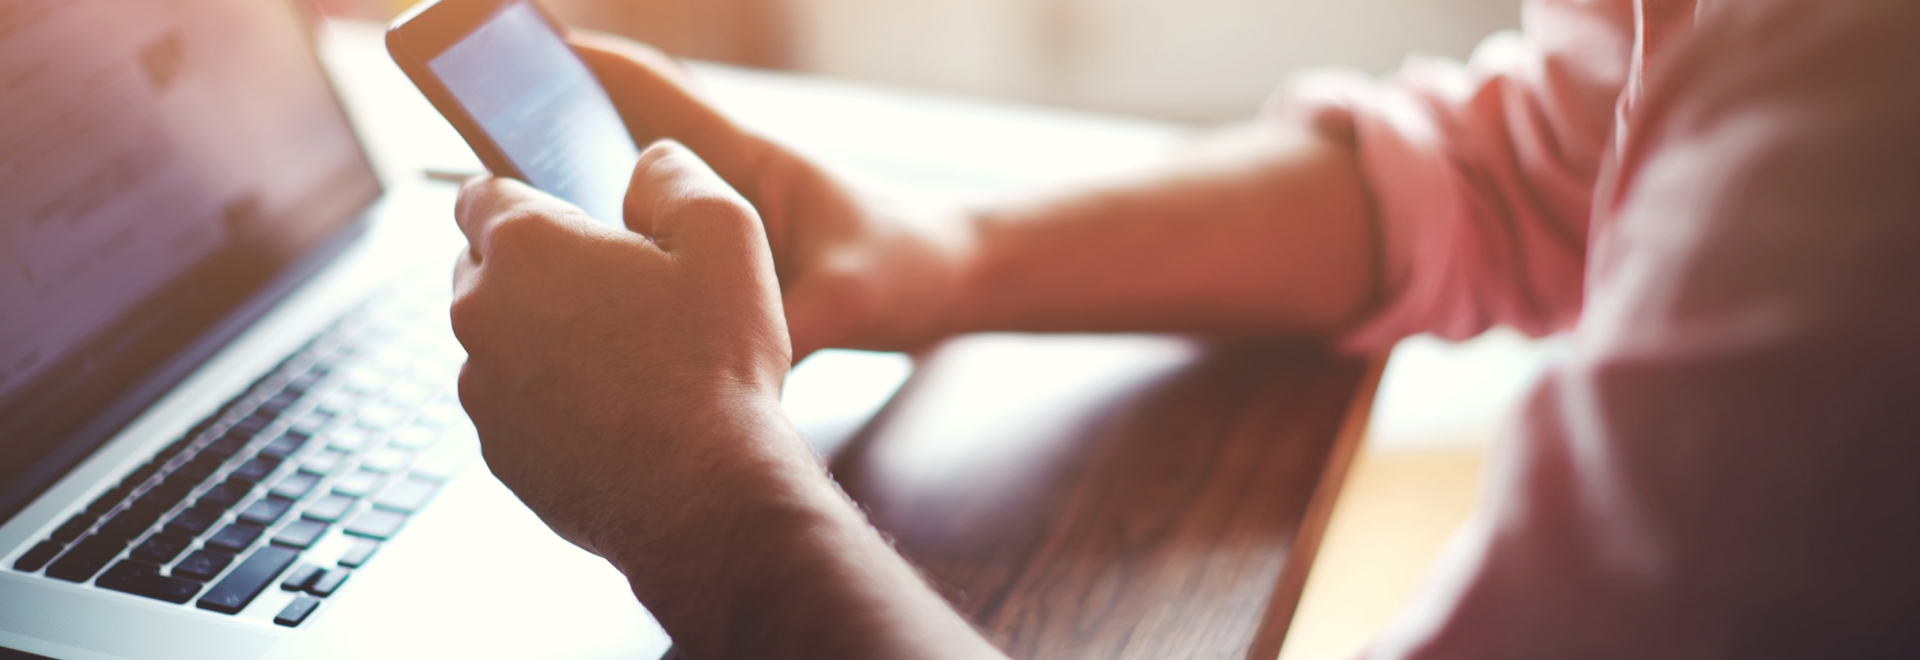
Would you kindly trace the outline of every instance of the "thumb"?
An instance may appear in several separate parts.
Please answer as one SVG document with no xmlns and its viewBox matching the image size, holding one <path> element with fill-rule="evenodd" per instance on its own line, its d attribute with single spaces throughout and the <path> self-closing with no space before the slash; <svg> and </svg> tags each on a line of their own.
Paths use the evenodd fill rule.
<svg viewBox="0 0 1920 660">
<path fill-rule="evenodd" d="M 577 32 L 569 38 L 576 53 L 591 68 L 620 113 L 636 143 L 643 144 L 660 139 L 675 139 L 703 157 L 721 177 L 751 197 L 753 180 L 761 160 L 770 146 L 766 141 L 740 128 L 696 92 L 694 83 L 685 70 L 660 51 L 630 40 Z"/>
</svg>

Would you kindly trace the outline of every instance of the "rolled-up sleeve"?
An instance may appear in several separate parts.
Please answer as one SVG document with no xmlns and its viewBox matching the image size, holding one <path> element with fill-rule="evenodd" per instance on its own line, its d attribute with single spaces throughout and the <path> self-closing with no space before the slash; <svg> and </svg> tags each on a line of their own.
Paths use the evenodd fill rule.
<svg viewBox="0 0 1920 660">
<path fill-rule="evenodd" d="M 1592 192 L 1614 123 L 1614 107 L 1628 78 L 1634 45 L 1632 0 L 1533 0 L 1524 7 L 1522 32 L 1491 36 L 1465 63 L 1426 58 L 1412 58 L 1393 77 L 1377 82 L 1339 73 L 1310 74 L 1294 82 L 1278 97 L 1282 110 L 1344 115 L 1337 123 L 1350 131 L 1378 224 L 1380 298 L 1370 313 L 1349 331 L 1342 342 L 1352 351 L 1382 348 L 1407 335 L 1425 332 L 1456 340 L 1470 337 L 1498 324 L 1538 335 L 1569 327 L 1579 314 Z"/>
</svg>

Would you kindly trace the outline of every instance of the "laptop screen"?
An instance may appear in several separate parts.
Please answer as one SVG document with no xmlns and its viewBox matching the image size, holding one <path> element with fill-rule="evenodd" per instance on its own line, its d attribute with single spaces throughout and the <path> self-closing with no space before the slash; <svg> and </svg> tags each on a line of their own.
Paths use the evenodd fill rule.
<svg viewBox="0 0 1920 660">
<path fill-rule="evenodd" d="M 7 0 L 0 12 L 0 515 L 9 516 L 165 389 L 162 383 L 184 376 L 183 354 L 205 352 L 211 334 L 234 325 L 234 317 L 291 270 L 345 229 L 381 190 L 313 53 L 308 26 L 290 0 Z"/>
</svg>

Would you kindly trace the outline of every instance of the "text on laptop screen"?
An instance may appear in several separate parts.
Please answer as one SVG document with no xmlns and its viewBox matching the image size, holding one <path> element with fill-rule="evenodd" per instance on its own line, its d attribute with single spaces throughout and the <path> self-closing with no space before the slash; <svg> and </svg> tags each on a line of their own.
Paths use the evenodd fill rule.
<svg viewBox="0 0 1920 660">
<path fill-rule="evenodd" d="M 584 209 L 594 219 L 624 227 L 623 200 L 638 151 L 611 101 L 587 68 L 568 49 L 533 6 L 524 2 L 508 3 L 479 28 L 429 61 L 428 65 L 532 185 Z"/>
<path fill-rule="evenodd" d="M 261 0 L 7 0 L 0 14 L 0 311 L 0 479 L 12 480 L 51 450 L 51 445 L 153 371 L 351 220 L 380 190 L 314 56 L 305 23 L 290 3 Z"/>
</svg>

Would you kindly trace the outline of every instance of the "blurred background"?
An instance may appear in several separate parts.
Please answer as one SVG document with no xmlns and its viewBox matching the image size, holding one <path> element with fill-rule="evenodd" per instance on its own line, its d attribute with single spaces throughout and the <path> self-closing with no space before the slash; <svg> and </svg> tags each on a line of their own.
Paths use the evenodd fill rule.
<svg viewBox="0 0 1920 660">
<path fill-rule="evenodd" d="M 1411 53 L 1464 57 L 1486 34 L 1517 26 L 1520 0 L 542 0 L 571 24 L 635 37 L 682 57 L 872 81 L 909 88 L 1007 99 L 1191 123 L 1218 123 L 1248 117 L 1290 72 L 1309 66 L 1346 66 L 1377 74 L 1389 72 Z M 411 0 L 316 0 L 331 14 L 385 20 L 411 4 Z"/>
</svg>

